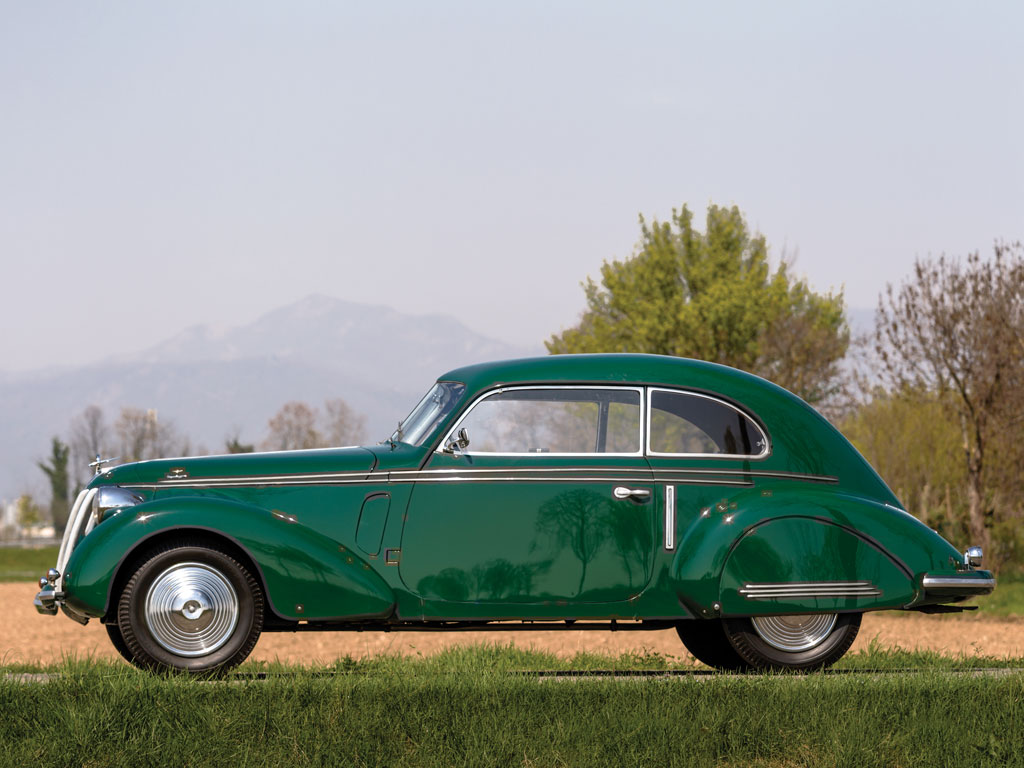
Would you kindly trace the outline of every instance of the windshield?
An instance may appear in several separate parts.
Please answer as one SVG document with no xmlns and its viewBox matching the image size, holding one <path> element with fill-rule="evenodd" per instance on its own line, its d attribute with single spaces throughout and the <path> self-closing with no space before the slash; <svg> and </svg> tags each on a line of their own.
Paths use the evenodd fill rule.
<svg viewBox="0 0 1024 768">
<path fill-rule="evenodd" d="M 449 414 L 464 392 L 466 385 L 456 382 L 438 382 L 422 399 L 405 420 L 400 423 L 398 428 L 389 439 L 393 442 L 401 442 L 418 446 L 432 433 L 442 420 Z"/>
</svg>

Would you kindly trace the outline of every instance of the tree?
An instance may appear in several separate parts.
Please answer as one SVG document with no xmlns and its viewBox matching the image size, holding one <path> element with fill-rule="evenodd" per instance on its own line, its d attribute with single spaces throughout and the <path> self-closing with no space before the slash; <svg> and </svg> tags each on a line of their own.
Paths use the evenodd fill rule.
<svg viewBox="0 0 1024 768">
<path fill-rule="evenodd" d="M 359 445 L 366 441 L 366 421 L 365 416 L 358 414 L 341 398 L 336 398 L 325 401 L 326 418 L 324 425 L 324 437 L 327 445 L 332 446 Z"/>
<path fill-rule="evenodd" d="M 18 525 L 24 528 L 30 528 L 37 525 L 42 522 L 42 516 L 40 508 L 34 501 L 30 494 L 23 494 L 16 500 L 16 518 Z"/>
<path fill-rule="evenodd" d="M 68 469 L 69 447 L 54 435 L 51 444 L 51 454 L 49 458 L 49 463 L 37 462 L 37 466 L 47 475 L 51 489 L 50 516 L 57 534 L 63 533 L 69 512 L 69 476 Z"/>
<path fill-rule="evenodd" d="M 959 442 L 960 429 L 948 398 L 940 398 L 936 393 L 906 390 L 891 393 L 877 387 L 868 401 L 859 404 L 839 424 L 841 430 L 879 473 L 908 510 L 929 526 L 938 530 L 949 540 L 960 540 L 966 533 L 966 515 L 965 470 L 955 447 Z"/>
<path fill-rule="evenodd" d="M 108 430 L 102 409 L 95 405 L 89 405 L 76 417 L 72 420 L 70 444 L 72 457 L 73 475 L 76 485 L 82 485 L 83 476 L 88 477 L 86 471 L 90 462 L 94 461 L 97 455 L 109 457 L 107 443 Z"/>
<path fill-rule="evenodd" d="M 875 348 L 882 365 L 882 373 L 892 388 L 933 394 L 949 404 L 958 424 L 967 485 L 969 530 L 973 540 L 987 549 L 993 540 L 993 532 L 1013 510 L 1004 507 L 1001 514 L 994 502 L 999 490 L 987 483 L 991 449 L 1002 441 L 1006 449 L 1020 452 L 1019 439 L 1005 440 L 1006 434 L 1019 434 L 1024 393 L 1024 255 L 1020 244 L 995 244 L 993 260 L 983 261 L 978 253 L 970 254 L 963 262 L 943 256 L 936 260 L 917 260 L 912 277 L 896 290 L 889 284 L 876 313 Z"/>
<path fill-rule="evenodd" d="M 263 446 L 268 450 L 287 450 L 317 448 L 323 446 L 321 434 L 316 428 L 317 414 L 316 410 L 305 403 L 297 401 L 292 401 L 284 405 L 269 421 L 269 435 Z"/>
<path fill-rule="evenodd" d="M 133 407 L 123 407 L 114 426 L 120 444 L 119 457 L 124 461 L 135 461 L 159 458 L 167 456 L 187 454 L 189 441 L 180 437 L 171 421 L 160 422 L 156 409 L 145 410 Z"/>
<path fill-rule="evenodd" d="M 303 402 L 293 401 L 286 404 L 268 421 L 269 435 L 260 447 L 266 450 L 291 450 L 361 444 L 366 438 L 365 417 L 356 413 L 343 399 L 337 398 L 325 401 L 326 419 L 321 419 L 319 410 Z"/>
<path fill-rule="evenodd" d="M 119 453 L 122 460 L 128 462 L 142 460 L 147 454 L 155 432 L 156 414 L 153 410 L 148 411 L 133 407 L 123 407 L 114 426 L 120 445 Z"/>
<path fill-rule="evenodd" d="M 815 404 L 824 400 L 837 389 L 838 365 L 849 343 L 842 294 L 816 295 L 804 281 L 792 279 L 784 260 L 773 273 L 768 263 L 768 248 L 763 235 L 751 235 L 739 209 L 711 206 L 707 210 L 705 233 L 695 230 L 690 209 L 673 210 L 671 222 L 647 224 L 641 216 L 641 240 L 633 257 L 602 264 L 600 287 L 589 277 L 584 285 L 587 305 L 578 325 L 552 337 L 546 344 L 549 353 L 592 352 L 638 352 L 693 357 L 733 366 L 769 378 Z"/>
<path fill-rule="evenodd" d="M 254 452 L 255 448 L 255 444 L 246 444 L 241 442 L 240 433 L 239 429 L 235 427 L 234 431 L 225 438 L 225 449 L 228 454 L 249 453 Z"/>
</svg>

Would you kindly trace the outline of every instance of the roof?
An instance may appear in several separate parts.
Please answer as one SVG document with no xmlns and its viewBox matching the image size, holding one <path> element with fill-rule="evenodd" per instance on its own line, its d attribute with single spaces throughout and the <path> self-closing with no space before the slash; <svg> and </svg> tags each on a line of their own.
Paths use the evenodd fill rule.
<svg viewBox="0 0 1024 768">
<path fill-rule="evenodd" d="M 603 382 L 653 384 L 713 391 L 742 400 L 752 389 L 773 391 L 776 395 L 802 402 L 792 394 L 764 379 L 728 366 L 687 358 L 647 354 L 614 353 L 610 354 L 568 354 L 487 362 L 453 369 L 438 378 L 463 382 L 471 392 L 503 384 L 538 383 L 594 383 Z"/>
</svg>

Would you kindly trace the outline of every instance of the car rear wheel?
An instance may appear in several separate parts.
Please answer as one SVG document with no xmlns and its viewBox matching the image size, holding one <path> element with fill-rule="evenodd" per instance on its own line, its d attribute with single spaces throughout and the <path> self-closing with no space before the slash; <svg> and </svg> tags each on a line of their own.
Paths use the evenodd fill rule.
<svg viewBox="0 0 1024 768">
<path fill-rule="evenodd" d="M 814 614 L 733 618 L 723 620 L 724 632 L 734 650 L 749 666 L 757 669 L 796 670 L 810 670 L 828 667 L 844 655 L 856 638 L 861 622 L 861 613 L 841 614 Z"/>
<path fill-rule="evenodd" d="M 227 669 L 241 663 L 253 649 L 262 629 L 264 600 L 261 586 L 247 568 L 229 553 L 209 544 L 197 542 L 178 542 L 157 547 L 142 558 L 121 594 L 117 611 L 117 625 L 130 661 L 143 668 L 207 672 Z"/>
<path fill-rule="evenodd" d="M 727 636 L 721 619 L 702 620 L 693 619 L 679 622 L 676 626 L 676 631 L 687 650 L 702 663 L 722 671 L 741 671 L 748 668 L 748 664 L 734 649 Z"/>
</svg>

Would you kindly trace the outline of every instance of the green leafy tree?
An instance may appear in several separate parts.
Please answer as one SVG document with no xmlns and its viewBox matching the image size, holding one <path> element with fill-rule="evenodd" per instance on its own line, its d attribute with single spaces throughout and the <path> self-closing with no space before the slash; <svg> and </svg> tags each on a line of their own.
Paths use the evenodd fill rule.
<svg viewBox="0 0 1024 768">
<path fill-rule="evenodd" d="M 590 278 L 583 284 L 587 305 L 578 325 L 552 337 L 546 344 L 550 353 L 603 352 L 640 352 L 697 358 L 733 366 L 771 379 L 815 404 L 823 401 L 838 389 L 839 365 L 849 343 L 842 294 L 816 295 L 804 281 L 792 278 L 784 261 L 773 272 L 768 262 L 768 249 L 764 236 L 750 233 L 740 209 L 712 206 L 708 208 L 704 233 L 695 230 L 690 209 L 673 210 L 671 221 L 648 224 L 641 216 L 641 239 L 632 258 L 602 264 L 600 286 Z"/>
<path fill-rule="evenodd" d="M 966 533 L 967 510 L 965 469 L 959 455 L 960 428 L 949 400 L 934 393 L 907 389 L 893 393 L 877 388 L 870 399 L 852 410 L 839 424 L 841 430 L 880 474 L 908 510 L 931 527 L 936 528 L 950 540 L 961 540 Z"/>
<path fill-rule="evenodd" d="M 51 443 L 51 454 L 47 462 L 38 462 L 37 464 L 47 477 L 51 488 L 50 516 L 56 531 L 59 535 L 63 532 L 69 512 L 69 499 L 70 481 L 68 469 L 69 446 L 63 443 L 58 437 L 54 436 Z"/>
<path fill-rule="evenodd" d="M 30 528 L 39 524 L 42 522 L 42 513 L 39 507 L 35 502 L 30 494 L 22 494 L 17 500 L 15 504 L 16 508 L 16 518 L 18 525 L 24 528 Z"/>
</svg>

